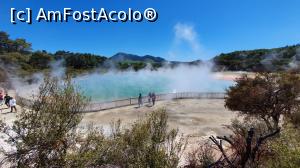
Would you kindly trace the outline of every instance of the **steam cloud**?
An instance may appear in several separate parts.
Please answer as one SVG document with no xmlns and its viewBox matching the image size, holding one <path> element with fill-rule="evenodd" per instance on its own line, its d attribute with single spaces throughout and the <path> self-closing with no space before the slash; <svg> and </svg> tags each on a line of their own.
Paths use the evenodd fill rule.
<svg viewBox="0 0 300 168">
<path fill-rule="evenodd" d="M 223 81 L 215 78 L 215 74 L 211 70 L 211 64 L 205 64 L 200 66 L 192 66 L 182 65 L 175 68 L 162 68 L 156 71 L 151 71 L 150 69 L 146 69 L 136 72 L 132 70 L 122 72 L 114 70 L 104 73 L 100 73 L 96 72 L 79 76 L 74 78 L 73 79 L 74 84 L 79 86 L 84 93 L 88 96 L 91 96 L 93 101 L 100 101 L 120 99 L 131 97 L 136 97 L 140 92 L 145 96 L 150 92 L 162 93 L 183 92 L 223 92 L 223 90 L 234 83 L 231 81 Z M 39 86 L 43 80 L 43 74 L 34 74 L 34 83 L 25 85 L 24 83 L 29 83 L 24 79 L 14 79 L 13 82 L 18 94 L 24 97 L 29 97 L 36 93 Z M 52 76 L 63 77 L 64 69 L 61 65 L 61 63 L 55 63 L 53 69 Z"/>
<path fill-rule="evenodd" d="M 163 68 L 156 71 L 152 71 L 148 69 L 141 70 L 137 72 L 133 71 L 119 72 L 111 71 L 105 74 L 93 73 L 95 74 L 81 76 L 74 79 L 75 83 L 76 83 L 83 87 L 87 94 L 95 98 L 94 100 L 111 100 L 123 98 L 134 97 L 141 93 L 145 96 L 150 92 L 162 93 L 183 92 L 222 92 L 229 86 L 234 82 L 216 79 L 215 75 L 211 70 L 211 65 L 206 64 L 201 66 L 189 66 L 183 65 L 173 69 L 169 68 Z"/>
<path fill-rule="evenodd" d="M 278 52 L 274 51 L 263 56 L 264 58 L 261 62 L 261 63 L 267 70 L 271 70 L 275 68 L 273 64 L 274 61 L 281 61 L 284 56 L 284 52 L 286 51 L 282 50 L 284 51 Z M 300 47 L 297 47 L 296 50 L 295 55 L 292 56 L 288 64 L 282 67 L 280 67 L 286 70 L 295 69 L 299 69 L 300 61 Z"/>
</svg>

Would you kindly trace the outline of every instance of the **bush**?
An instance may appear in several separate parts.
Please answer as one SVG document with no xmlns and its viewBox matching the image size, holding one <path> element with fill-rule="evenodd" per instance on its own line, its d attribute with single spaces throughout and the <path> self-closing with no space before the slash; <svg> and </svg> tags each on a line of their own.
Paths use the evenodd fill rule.
<svg viewBox="0 0 300 168">
<path fill-rule="evenodd" d="M 187 168 L 207 168 L 211 166 L 212 164 L 216 162 L 215 159 L 216 156 L 215 156 L 212 144 L 210 142 L 206 142 L 198 147 L 188 154 L 186 159 L 187 163 L 184 167 Z"/>
<path fill-rule="evenodd" d="M 297 128 L 299 128 L 300 126 L 300 110 L 298 109 L 297 111 L 292 114 L 291 113 L 290 119 L 291 123 Z"/>
<path fill-rule="evenodd" d="M 146 119 L 136 121 L 129 129 L 121 130 L 120 126 L 120 122 L 117 122 L 112 125 L 112 136 L 106 137 L 99 131 L 93 129 L 81 143 L 79 148 L 75 148 L 74 153 L 70 155 L 70 163 L 71 167 L 94 167 L 111 165 L 113 167 L 140 167 L 171 168 L 178 167 L 179 159 L 185 146 L 185 142 L 182 138 L 178 137 L 178 131 L 176 130 L 167 131 L 167 115 L 164 109 L 152 113 L 147 116 Z"/>
<path fill-rule="evenodd" d="M 288 125 L 282 132 L 279 138 L 269 143 L 270 148 L 272 151 L 273 155 L 270 155 L 267 162 L 265 167 L 274 168 L 274 167 L 287 168 L 294 168 L 299 167 L 300 163 L 300 144 L 299 140 L 300 138 L 299 134 L 299 130 L 292 128 Z"/>
<path fill-rule="evenodd" d="M 10 53 L 6 53 L 0 56 L 0 57 L 4 64 L 15 65 L 17 65 L 27 63 L 28 59 L 29 61 L 29 57 L 28 55 L 24 55 L 20 53 L 16 52 L 12 52 Z"/>
</svg>

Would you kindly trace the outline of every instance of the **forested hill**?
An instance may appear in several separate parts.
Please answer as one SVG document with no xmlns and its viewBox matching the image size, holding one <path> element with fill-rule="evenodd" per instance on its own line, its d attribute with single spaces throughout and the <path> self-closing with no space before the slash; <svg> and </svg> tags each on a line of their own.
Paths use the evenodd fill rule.
<svg viewBox="0 0 300 168">
<path fill-rule="evenodd" d="M 155 57 L 150 55 L 140 56 L 137 55 L 124 53 L 120 52 L 121 53 L 118 53 L 108 59 L 114 62 L 118 62 L 131 61 L 135 61 L 152 62 L 161 62 L 161 63 L 166 61 L 166 60 L 160 57 Z"/>
<path fill-rule="evenodd" d="M 11 39 L 7 33 L 0 31 L 0 71 L 4 72 L 6 71 L 17 72 L 23 74 L 32 74 L 36 72 L 41 72 L 50 70 L 55 63 L 60 62 L 60 66 L 66 67 L 68 73 L 78 73 L 92 71 L 99 69 L 107 70 L 111 68 L 117 69 L 123 71 L 132 69 L 137 71 L 141 69 L 148 68 L 155 70 L 162 67 L 175 67 L 179 65 L 197 66 L 204 63 L 199 60 L 189 62 L 169 61 L 162 58 L 149 55 L 141 56 L 124 53 L 118 53 L 111 57 L 86 53 L 76 53 L 65 51 L 58 51 L 54 53 L 50 53 L 46 51 L 34 51 L 30 48 L 32 44 L 21 38 Z M 216 72 L 225 70 L 234 71 L 281 71 L 293 69 L 295 70 L 299 70 L 298 65 L 300 65 L 300 45 L 293 45 L 280 48 L 251 50 L 247 51 L 237 51 L 230 53 L 224 54 L 214 57 L 211 61 L 214 63 Z"/>
<path fill-rule="evenodd" d="M 217 70 L 241 71 L 257 71 L 261 72 L 262 71 L 283 71 L 292 69 L 299 70 L 300 60 L 300 44 L 296 45 L 278 48 L 268 49 L 262 49 L 243 51 L 237 51 L 225 54 L 221 54 L 217 56 L 212 59 L 215 64 Z"/>
</svg>

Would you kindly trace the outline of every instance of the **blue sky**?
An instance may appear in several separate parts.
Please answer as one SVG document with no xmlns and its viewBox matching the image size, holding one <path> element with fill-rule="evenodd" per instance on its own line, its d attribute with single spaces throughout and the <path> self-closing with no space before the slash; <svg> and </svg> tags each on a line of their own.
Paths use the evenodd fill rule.
<svg viewBox="0 0 300 168">
<path fill-rule="evenodd" d="M 186 61 L 198 59 L 207 60 L 218 54 L 239 50 L 243 50 L 261 48 L 270 48 L 296 44 L 300 43 L 300 0 L 294 0 L 193 0 L 166 0 L 162 1 L 154 0 L 64 0 L 57 1 L 44 0 L 0 0 L 0 30 L 8 32 L 12 38 L 23 37 L 33 44 L 33 50 L 39 50 L 44 49 L 51 52 L 59 50 L 66 50 L 76 52 L 87 52 L 107 56 L 111 56 L 118 52 L 124 52 L 142 55 L 151 54 L 149 55 L 160 56 L 170 60 L 175 60 Z M 65 7 L 70 7 L 76 10 L 89 10 L 93 8 L 99 9 L 103 7 L 109 10 L 127 10 L 129 7 L 137 10 L 143 10 L 149 7 L 155 8 L 159 15 L 158 21 L 152 23 L 148 22 L 136 23 L 77 23 L 73 22 L 65 23 L 33 23 L 32 25 L 20 24 L 14 25 L 10 23 L 10 8 L 16 8 L 20 10 L 27 7 L 32 8 L 35 13 L 42 7 L 48 10 L 61 10 Z"/>
</svg>

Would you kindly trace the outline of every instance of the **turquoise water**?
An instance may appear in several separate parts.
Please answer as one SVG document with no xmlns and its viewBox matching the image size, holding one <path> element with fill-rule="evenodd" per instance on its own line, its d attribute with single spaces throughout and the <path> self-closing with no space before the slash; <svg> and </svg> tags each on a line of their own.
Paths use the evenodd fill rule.
<svg viewBox="0 0 300 168">
<path fill-rule="evenodd" d="M 76 79 L 76 82 L 87 96 L 89 96 L 94 100 L 103 100 L 101 101 L 110 100 L 114 100 L 131 97 L 137 97 L 138 94 L 141 93 L 146 96 L 149 92 L 164 93 L 170 92 L 167 86 L 170 81 L 166 78 L 161 77 L 153 79 L 144 77 L 139 77 L 133 74 L 126 73 L 122 74 L 119 73 L 117 74 L 90 75 Z"/>
<path fill-rule="evenodd" d="M 117 72 L 119 73 L 112 72 L 101 74 L 95 74 L 83 76 L 74 79 L 75 85 L 76 83 L 87 96 L 91 97 L 92 101 L 104 101 L 115 100 L 132 97 L 137 97 L 140 92 L 143 96 L 148 95 L 149 92 L 162 93 L 185 92 L 191 91 L 204 92 L 222 92 L 231 85 L 234 83 L 230 81 L 225 81 L 214 79 L 210 73 L 211 72 L 201 69 L 187 69 L 181 69 L 179 70 L 154 71 L 126 72 Z"/>
</svg>

